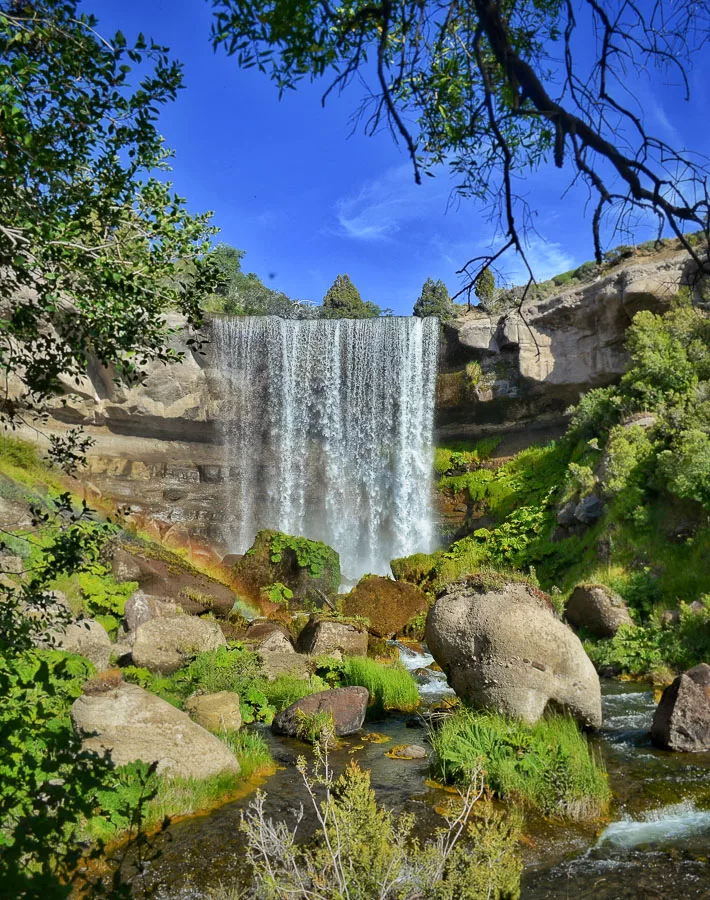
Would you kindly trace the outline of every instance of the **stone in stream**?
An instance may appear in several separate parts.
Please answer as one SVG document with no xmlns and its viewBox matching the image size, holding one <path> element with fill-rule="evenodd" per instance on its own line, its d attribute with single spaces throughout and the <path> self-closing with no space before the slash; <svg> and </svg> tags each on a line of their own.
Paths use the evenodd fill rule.
<svg viewBox="0 0 710 900">
<path fill-rule="evenodd" d="M 597 727 L 601 724 L 601 696 L 599 678 L 580 641 L 571 629 L 557 618 L 542 592 L 526 583 L 507 581 L 501 576 L 479 575 L 445 586 L 427 617 L 426 642 L 430 651 L 445 673 L 449 684 L 458 695 L 477 707 L 493 710 L 534 723 L 549 709 L 568 712 L 584 726 Z"/>
<path fill-rule="evenodd" d="M 328 654 L 338 650 L 344 654 L 351 655 L 366 656 L 368 647 L 368 633 L 364 627 L 334 619 L 325 618 L 317 615 L 311 615 L 308 622 L 299 635 L 297 642 L 297 652 L 316 656 Z"/>
<path fill-rule="evenodd" d="M 136 631 L 132 652 L 133 664 L 161 674 L 169 674 L 180 668 L 184 663 L 187 657 L 196 652 L 215 650 L 227 643 L 217 621 L 198 618 L 187 615 L 180 615 L 172 618 L 154 618 L 140 625 Z"/>
<path fill-rule="evenodd" d="M 420 745 L 412 744 L 410 745 L 402 745 L 396 746 L 389 751 L 384 755 L 394 759 L 413 760 L 419 760 L 426 759 L 428 755 L 426 749 Z"/>
<path fill-rule="evenodd" d="M 366 688 L 355 686 L 319 692 L 300 699 L 278 714 L 273 720 L 272 727 L 273 733 L 294 737 L 298 735 L 304 716 L 311 716 L 318 713 L 327 713 L 332 714 L 336 736 L 343 736 L 355 733 L 362 728 L 369 698 L 369 693 Z"/>
<path fill-rule="evenodd" d="M 599 637 L 613 637 L 621 625 L 634 625 L 633 621 L 622 598 L 606 586 L 597 584 L 581 584 L 574 588 L 565 611 L 565 618 L 574 628 L 584 628 L 593 635 Z"/>
<path fill-rule="evenodd" d="M 676 751 L 697 752 L 710 751 L 710 665 L 702 663 L 680 675 L 664 691 L 654 716 L 651 732 L 652 743 L 663 748 Z"/>
<path fill-rule="evenodd" d="M 141 760 L 149 764 L 156 761 L 158 773 L 189 778 L 205 778 L 225 772 L 239 773 L 240 769 L 238 761 L 226 745 L 169 703 L 134 684 L 122 683 L 80 696 L 71 707 L 71 716 L 74 729 L 83 739 L 83 749 L 101 754 L 107 751 L 117 767 Z"/>
</svg>

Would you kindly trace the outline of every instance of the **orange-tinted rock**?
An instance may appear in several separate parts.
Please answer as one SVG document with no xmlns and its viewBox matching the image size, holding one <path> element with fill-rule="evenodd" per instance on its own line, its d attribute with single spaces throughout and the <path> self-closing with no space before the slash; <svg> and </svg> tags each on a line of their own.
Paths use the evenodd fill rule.
<svg viewBox="0 0 710 900">
<path fill-rule="evenodd" d="M 429 605 L 426 595 L 418 588 L 412 584 L 395 581 L 381 576 L 367 575 L 361 579 L 357 586 L 344 599 L 344 611 L 347 616 L 362 616 L 368 619 L 370 633 L 378 637 L 389 638 L 400 632 L 416 615 L 427 611 Z"/>
</svg>

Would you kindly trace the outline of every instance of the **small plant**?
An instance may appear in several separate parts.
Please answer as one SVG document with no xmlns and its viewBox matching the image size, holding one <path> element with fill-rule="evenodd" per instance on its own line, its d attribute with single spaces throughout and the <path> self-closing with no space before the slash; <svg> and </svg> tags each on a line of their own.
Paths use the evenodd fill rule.
<svg viewBox="0 0 710 900">
<path fill-rule="evenodd" d="M 320 741 L 323 746 L 333 746 L 335 730 L 335 725 L 332 713 L 325 711 L 319 711 L 309 714 L 299 709 L 296 714 L 297 722 L 297 735 L 299 739 L 314 744 Z"/>
<path fill-rule="evenodd" d="M 261 594 L 270 602 L 281 605 L 288 609 L 289 602 L 293 597 L 293 591 L 281 582 L 276 582 L 262 589 Z"/>
</svg>

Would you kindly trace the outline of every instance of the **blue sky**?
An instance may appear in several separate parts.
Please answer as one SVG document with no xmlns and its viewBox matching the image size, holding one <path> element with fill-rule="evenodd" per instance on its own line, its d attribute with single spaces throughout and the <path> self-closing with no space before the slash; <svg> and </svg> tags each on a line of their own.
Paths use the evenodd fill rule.
<svg viewBox="0 0 710 900">
<path fill-rule="evenodd" d="M 184 65 L 186 87 L 161 116 L 160 128 L 176 154 L 172 180 L 193 211 L 212 210 L 223 240 L 247 251 L 243 267 L 260 275 L 266 283 L 296 298 L 320 301 L 337 274 L 348 273 L 365 298 L 408 315 L 426 277 L 442 278 L 453 294 L 461 285 L 455 271 L 469 258 L 488 248 L 494 232 L 482 209 L 467 200 L 450 204 L 451 182 L 445 172 L 417 187 L 409 163 L 386 133 L 370 138 L 351 133 L 350 116 L 359 98 L 356 90 L 331 99 L 323 110 L 320 101 L 323 86 L 306 84 L 280 101 L 268 77 L 254 70 L 242 71 L 222 51 L 213 52 L 209 40 L 211 8 L 204 0 L 89 0 L 83 8 L 98 15 L 100 32 L 109 36 L 120 28 L 130 41 L 140 30 L 167 46 Z M 527 199 L 537 211 L 529 255 L 541 280 L 593 258 L 585 190 L 566 191 L 570 174 L 547 168 L 526 182 Z M 710 59 L 693 74 L 693 104 L 682 104 L 676 91 L 640 84 L 635 88 L 650 127 L 669 142 L 705 150 L 710 140 Z M 513 281 L 520 272 L 513 262 L 506 273 Z M 638 240 L 653 236 L 644 230 Z"/>
</svg>

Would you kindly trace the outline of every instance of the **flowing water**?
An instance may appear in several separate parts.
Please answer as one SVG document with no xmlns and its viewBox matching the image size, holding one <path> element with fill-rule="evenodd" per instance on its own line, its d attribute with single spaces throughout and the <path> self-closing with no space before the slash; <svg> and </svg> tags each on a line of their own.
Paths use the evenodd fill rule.
<svg viewBox="0 0 710 900">
<path fill-rule="evenodd" d="M 229 400 L 222 422 L 226 460 L 230 473 L 228 540 L 232 552 L 243 553 L 251 544 L 257 530 L 265 527 L 324 541 L 339 551 L 343 574 L 354 579 L 367 572 L 388 574 L 390 559 L 432 549 L 434 538 L 431 489 L 434 407 L 439 328 L 437 318 L 389 317 L 367 320 L 285 320 L 275 317 L 224 317 L 214 321 L 214 346 Z"/>
<path fill-rule="evenodd" d="M 525 863 L 522 882 L 522 900 L 568 900 L 572 898 L 623 900 L 710 898 L 710 754 L 674 754 L 652 749 L 648 737 L 654 706 L 653 693 L 643 685 L 604 682 L 604 725 L 595 742 L 606 762 L 615 799 L 612 821 L 602 828 L 545 821 L 531 821 L 522 851 Z M 249 801 L 248 797 L 225 805 L 211 814 L 176 823 L 160 844 L 161 857 L 150 867 L 147 882 L 161 900 L 203 900 L 218 886 L 244 885 L 247 876 L 239 824 L 242 810 Z M 357 735 L 346 739 L 331 759 L 337 769 L 354 759 L 369 770 L 379 802 L 394 810 L 414 812 L 422 836 L 442 823 L 433 809 L 449 796 L 427 785 L 427 762 L 392 760 L 384 755 L 389 745 L 366 743 Z M 276 818 L 294 821 L 291 810 L 309 802 L 295 767 L 296 756 L 304 752 L 304 745 L 263 730 L 280 769 L 262 785 L 267 794 L 267 813 Z M 393 717 L 365 726 L 386 735 L 392 743 L 426 743 L 422 723 L 410 717 Z M 414 672 L 427 667 L 432 660 L 425 650 L 400 645 L 401 661 Z M 450 691 L 437 672 L 434 679 L 421 687 L 425 703 Z"/>
</svg>

